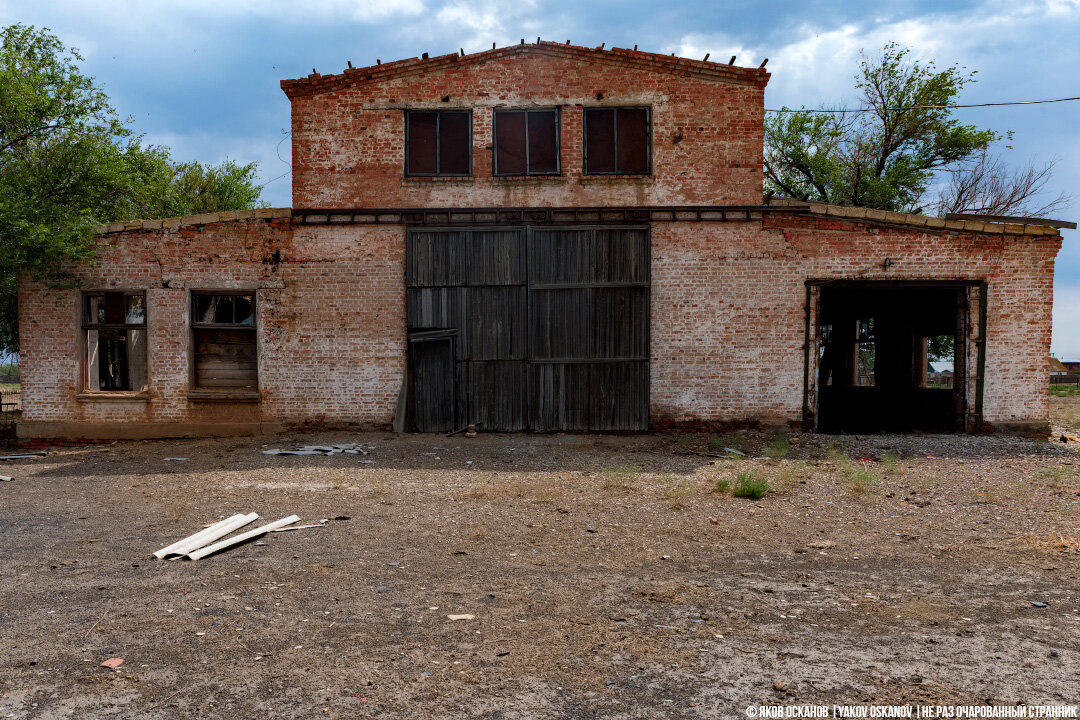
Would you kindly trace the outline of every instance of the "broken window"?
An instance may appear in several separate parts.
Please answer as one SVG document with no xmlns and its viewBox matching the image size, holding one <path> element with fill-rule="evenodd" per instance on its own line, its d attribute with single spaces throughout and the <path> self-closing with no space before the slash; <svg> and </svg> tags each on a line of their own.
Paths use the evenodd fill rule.
<svg viewBox="0 0 1080 720">
<path fill-rule="evenodd" d="M 495 150 L 494 171 L 496 175 L 539 175 L 559 173 L 559 112 L 555 109 L 545 110 L 513 111 L 495 111 L 494 116 Z"/>
<path fill-rule="evenodd" d="M 255 314 L 255 295 L 251 293 L 192 292 L 192 310 L 194 385 L 196 389 L 223 390 L 258 390 L 258 371 Z"/>
<path fill-rule="evenodd" d="M 648 174 L 650 170 L 650 116 L 648 108 L 586 108 L 584 112 L 585 132 L 585 174 Z"/>
<path fill-rule="evenodd" d="M 916 353 L 914 366 L 915 372 L 915 386 L 920 388 L 943 389 L 953 387 L 955 344 L 955 336 L 947 334 L 916 337 L 915 349 Z"/>
<path fill-rule="evenodd" d="M 84 313 L 83 324 L 86 372 L 84 386 L 86 391 L 142 391 L 146 389 L 146 292 L 109 291 L 84 294 Z"/>
<path fill-rule="evenodd" d="M 439 111 L 406 111 L 406 176 L 471 176 L 471 111 L 443 110 Z"/>
<path fill-rule="evenodd" d="M 854 374 L 850 384 L 854 386 L 869 387 L 875 386 L 875 376 L 876 346 L 874 328 L 876 320 L 872 317 L 856 321 L 856 340 L 853 346 L 854 351 L 852 367 Z"/>
</svg>

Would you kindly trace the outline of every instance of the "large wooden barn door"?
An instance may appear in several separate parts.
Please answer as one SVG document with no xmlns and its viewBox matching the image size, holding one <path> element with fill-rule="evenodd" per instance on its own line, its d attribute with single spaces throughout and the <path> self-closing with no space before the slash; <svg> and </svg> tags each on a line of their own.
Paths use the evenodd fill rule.
<svg viewBox="0 0 1080 720">
<path fill-rule="evenodd" d="M 562 430 L 648 430 L 649 410 L 649 239 L 646 229 L 589 229 L 533 228 L 529 232 L 530 428 L 541 431 Z"/>
<path fill-rule="evenodd" d="M 410 341 L 411 430 L 432 431 L 474 423 L 488 431 L 551 430 L 648 430 L 649 410 L 649 236 L 646 228 L 544 228 L 410 230 L 407 243 L 407 312 Z M 430 339 L 451 332 L 454 339 L 442 353 L 453 353 L 452 389 L 440 382 L 452 373 L 439 371 L 433 378 Z M 442 408 L 452 402 L 453 418 L 445 418 Z"/>
</svg>

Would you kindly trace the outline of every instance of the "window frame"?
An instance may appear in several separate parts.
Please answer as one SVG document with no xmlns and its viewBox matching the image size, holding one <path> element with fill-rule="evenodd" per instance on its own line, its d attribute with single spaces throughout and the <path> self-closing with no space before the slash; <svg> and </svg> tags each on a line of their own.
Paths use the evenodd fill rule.
<svg viewBox="0 0 1080 720">
<path fill-rule="evenodd" d="M 258 394 L 261 387 L 261 368 L 259 348 L 258 321 L 258 293 L 256 289 L 191 289 L 188 294 L 189 329 L 190 345 L 189 370 L 189 392 L 196 394 L 215 395 Z M 255 388 L 240 386 L 215 386 L 205 387 L 198 384 L 197 369 L 198 351 L 197 334 L 199 330 L 245 331 L 251 334 L 251 343 L 255 350 Z M 252 323 L 248 324 L 242 323 L 233 323 L 201 322 L 197 320 L 197 298 L 208 296 L 241 296 L 250 298 Z"/>
<path fill-rule="evenodd" d="M 473 110 L 464 108 L 416 108 L 405 110 L 404 123 L 405 136 L 404 149 L 404 178 L 425 178 L 436 177 L 459 178 L 468 178 L 473 176 Z M 464 113 L 467 117 L 468 134 L 466 142 L 467 146 L 468 168 L 466 173 L 441 173 L 441 125 L 443 113 Z M 436 117 L 436 140 L 435 155 L 436 173 L 412 173 L 409 169 L 411 123 L 410 116 L 415 113 L 434 113 Z"/>
<path fill-rule="evenodd" d="M 147 293 L 146 289 L 109 289 L 82 290 L 79 295 L 80 338 L 81 354 L 80 365 L 82 366 L 80 388 L 80 393 L 108 395 L 120 393 L 140 395 L 146 392 L 149 386 L 148 316 Z M 91 387 L 89 355 L 89 331 L 117 331 L 143 330 L 143 370 L 142 387 L 123 389 L 95 389 Z M 118 293 L 124 296 L 125 323 L 94 322 L 89 319 L 89 301 L 91 297 L 102 296 L 112 293 Z M 127 297 L 142 297 L 143 318 L 140 323 L 126 323 Z M 130 373 L 131 359 L 129 354 L 127 364 Z"/>
<path fill-rule="evenodd" d="M 492 145 L 493 153 L 492 172 L 494 177 L 527 177 L 562 176 L 561 155 L 561 121 L 562 109 L 559 105 L 550 107 L 522 108 L 502 108 L 493 109 L 492 118 Z M 525 172 L 500 172 L 498 168 L 498 116 L 503 113 L 525 113 Z M 530 170 L 529 153 L 529 114 L 540 112 L 555 112 L 555 151 L 556 167 L 555 171 L 534 172 Z"/>
<path fill-rule="evenodd" d="M 584 107 L 582 113 L 582 123 L 583 175 L 606 176 L 618 175 L 637 176 L 649 176 L 653 175 L 652 154 L 652 107 L 645 105 L 632 105 L 624 106 L 603 105 Z M 637 172 L 623 171 L 618 169 L 618 110 L 644 110 L 646 115 L 646 170 Z M 588 128 L 588 115 L 595 110 L 608 110 L 613 111 L 613 141 L 614 163 L 615 171 L 598 171 L 589 169 Z"/>
</svg>

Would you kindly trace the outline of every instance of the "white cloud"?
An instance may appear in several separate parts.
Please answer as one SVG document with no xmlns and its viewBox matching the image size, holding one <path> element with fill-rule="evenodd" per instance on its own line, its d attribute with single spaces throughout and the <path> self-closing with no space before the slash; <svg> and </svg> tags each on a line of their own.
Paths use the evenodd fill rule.
<svg viewBox="0 0 1080 720">
<path fill-rule="evenodd" d="M 1060 284 L 1055 288 L 1053 314 L 1053 338 L 1050 352 L 1060 359 L 1067 360 L 1080 360 L 1080 287 L 1072 286 L 1064 286 Z"/>
<path fill-rule="evenodd" d="M 1014 69 L 1035 61 L 1047 36 L 1076 24 L 1080 19 L 1080 3 L 1076 0 L 1024 3 L 991 0 L 961 12 L 944 12 L 900 20 L 880 19 L 825 28 L 810 21 L 784 32 L 784 37 L 794 37 L 793 41 L 777 46 L 756 45 L 747 48 L 723 33 L 690 33 L 670 44 L 666 51 L 698 58 L 708 51 L 719 57 L 738 52 L 737 64 L 751 67 L 767 56 L 772 77 L 769 88 L 770 105 L 817 105 L 820 101 L 831 102 L 850 98 L 852 80 L 861 52 L 875 53 L 889 41 L 910 47 L 914 58 L 921 60 L 937 59 L 939 66 L 957 63 L 982 70 L 983 77 L 994 67 L 1012 65 Z M 1073 47 L 1070 39 L 1061 49 Z"/>
</svg>

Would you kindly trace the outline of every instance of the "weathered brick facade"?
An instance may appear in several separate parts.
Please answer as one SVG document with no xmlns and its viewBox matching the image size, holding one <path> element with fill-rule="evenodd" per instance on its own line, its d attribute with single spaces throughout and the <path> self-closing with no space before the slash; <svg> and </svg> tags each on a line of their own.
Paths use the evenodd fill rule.
<svg viewBox="0 0 1080 720">
<path fill-rule="evenodd" d="M 650 415 L 653 427 L 699 427 L 729 423 L 797 423 L 804 420 L 807 333 L 816 344 L 807 280 L 972 280 L 986 285 L 985 368 L 980 412 L 989 427 L 1030 430 L 1045 425 L 1054 259 L 1061 242 L 1054 229 L 943 221 L 822 206 L 760 207 L 764 72 L 630 51 L 603 51 L 544 44 L 469 55 L 406 61 L 282 83 L 293 102 L 294 203 L 298 209 L 415 208 L 742 206 L 758 207 L 722 222 L 687 219 L 651 222 Z M 97 263 L 76 269 L 85 290 L 146 290 L 148 388 L 143 392 L 87 392 L 79 291 L 50 291 L 26 279 L 20 288 L 23 438 L 97 438 L 253 433 L 305 425 L 389 427 L 394 419 L 407 366 L 405 279 L 407 217 L 375 223 L 342 215 L 339 222 L 307 225 L 285 209 L 109 226 Z M 252 397 L 192 393 L 191 290 L 254 290 L 257 300 L 258 392 Z M 582 173 L 581 107 L 609 103 L 652 107 L 652 173 L 647 176 L 587 176 Z M 496 178 L 491 173 L 491 112 L 496 107 L 562 107 L 562 175 L 542 178 Z M 473 175 L 467 179 L 404 178 L 404 108 L 467 108 L 473 111 Z M 971 322 L 969 359 L 974 366 L 978 324 Z M 974 375 L 966 402 L 975 407 Z"/>
<path fill-rule="evenodd" d="M 601 51 L 544 43 L 481 53 L 482 59 L 453 55 L 350 70 L 338 76 L 316 76 L 282 83 L 292 102 L 293 202 L 297 208 L 410 207 L 496 207 L 644 205 L 758 205 L 761 201 L 765 71 L 628 51 Z M 652 108 L 653 173 L 647 177 L 583 175 L 582 107 L 644 105 Z M 492 109 L 562 107 L 561 176 L 549 177 L 503 178 L 492 176 Z M 404 109 L 468 109 L 473 111 L 473 176 L 468 178 L 404 178 Z"/>
</svg>

